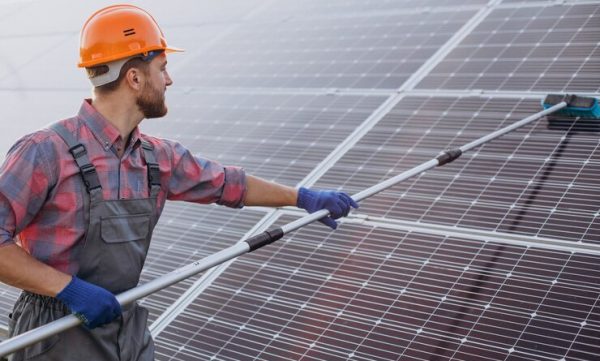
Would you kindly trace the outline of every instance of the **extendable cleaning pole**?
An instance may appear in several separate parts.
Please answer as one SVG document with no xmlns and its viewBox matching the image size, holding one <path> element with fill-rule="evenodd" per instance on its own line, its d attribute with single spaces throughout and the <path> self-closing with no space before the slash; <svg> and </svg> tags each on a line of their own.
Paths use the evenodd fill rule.
<svg viewBox="0 0 600 361">
<path fill-rule="evenodd" d="M 564 115 L 580 117 L 587 119 L 600 119 L 600 108 L 596 99 L 573 96 L 555 95 L 549 95 L 542 103 L 546 109 L 515 123 L 458 148 L 445 151 L 433 159 L 362 191 L 352 196 L 355 201 L 359 202 L 397 184 L 437 166 L 441 166 L 451 162 L 458 158 L 461 154 L 535 121 L 544 116 L 560 111 Z M 313 222 L 329 215 L 329 211 L 321 210 L 303 217 L 295 221 L 282 226 L 265 231 L 218 252 L 144 284 L 117 295 L 117 299 L 121 305 L 126 305 L 203 271 L 274 242 L 287 234 Z M 60 332 L 79 325 L 81 321 L 74 315 L 70 315 L 24 333 L 0 343 L 0 356 L 5 356 Z"/>
</svg>

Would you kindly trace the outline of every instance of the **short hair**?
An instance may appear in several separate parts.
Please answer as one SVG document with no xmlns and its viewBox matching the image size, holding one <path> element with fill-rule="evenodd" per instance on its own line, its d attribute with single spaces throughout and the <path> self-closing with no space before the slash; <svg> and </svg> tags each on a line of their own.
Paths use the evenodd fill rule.
<svg viewBox="0 0 600 361">
<path fill-rule="evenodd" d="M 95 91 L 106 94 L 116 90 L 120 84 L 126 73 L 129 69 L 133 68 L 137 68 L 141 70 L 144 74 L 148 74 L 150 61 L 145 61 L 140 57 L 135 57 L 130 59 L 121 67 L 118 78 L 115 80 L 106 84 L 95 87 Z M 97 76 L 103 75 L 109 71 L 109 67 L 106 65 L 100 65 L 86 68 L 87 73 L 89 78 L 91 79 Z"/>
</svg>

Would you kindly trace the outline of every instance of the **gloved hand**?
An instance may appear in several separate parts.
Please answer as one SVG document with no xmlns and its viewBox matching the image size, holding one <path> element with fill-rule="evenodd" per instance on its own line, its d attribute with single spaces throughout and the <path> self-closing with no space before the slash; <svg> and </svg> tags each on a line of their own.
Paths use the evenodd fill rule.
<svg viewBox="0 0 600 361">
<path fill-rule="evenodd" d="M 109 322 L 121 315 L 121 307 L 115 296 L 110 292 L 103 288 L 92 284 L 73 276 L 71 281 L 56 297 L 69 307 L 72 312 L 90 329 L 100 326 Z"/>
<path fill-rule="evenodd" d="M 298 190 L 297 207 L 305 209 L 310 213 L 313 213 L 322 209 L 327 209 L 330 213 L 330 215 L 319 220 L 320 221 L 333 229 L 337 229 L 337 223 L 333 220 L 343 216 L 347 216 L 352 207 L 357 208 L 360 206 L 346 193 L 327 190 L 313 190 L 302 187 Z"/>
</svg>

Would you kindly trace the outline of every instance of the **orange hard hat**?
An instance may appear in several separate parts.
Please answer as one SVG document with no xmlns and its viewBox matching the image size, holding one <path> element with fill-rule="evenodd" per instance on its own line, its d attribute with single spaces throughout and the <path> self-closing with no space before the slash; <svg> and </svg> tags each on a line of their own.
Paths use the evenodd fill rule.
<svg viewBox="0 0 600 361">
<path fill-rule="evenodd" d="M 123 4 L 109 6 L 99 10 L 90 16 L 82 28 L 80 39 L 80 54 L 79 67 L 90 67 L 107 63 L 141 54 L 146 54 L 151 51 L 162 50 L 166 52 L 183 51 L 177 48 L 169 47 L 158 24 L 148 12 L 136 6 Z"/>
</svg>

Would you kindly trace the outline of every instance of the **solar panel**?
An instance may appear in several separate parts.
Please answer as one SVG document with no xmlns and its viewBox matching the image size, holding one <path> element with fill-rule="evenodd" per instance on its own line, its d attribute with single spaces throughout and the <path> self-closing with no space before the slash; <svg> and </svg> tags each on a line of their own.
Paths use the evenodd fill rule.
<svg viewBox="0 0 600 361">
<path fill-rule="evenodd" d="M 252 174 L 290 185 L 296 185 L 384 102 L 385 98 L 380 96 L 354 96 L 287 94 L 219 93 L 213 94 L 192 91 L 187 94 L 175 94 L 176 100 L 171 102 L 169 119 L 146 122 L 142 127 L 150 134 L 181 141 L 192 151 L 225 164 L 244 166 Z"/>
<path fill-rule="evenodd" d="M 448 9 L 453 11 L 466 9 L 471 10 L 476 7 L 485 5 L 490 1 L 484 0 L 475 0 L 463 1 L 459 4 L 451 0 L 424 0 L 417 3 L 409 0 L 382 1 L 366 0 L 338 0 L 323 2 L 316 0 L 302 1 L 304 2 L 290 1 L 279 1 L 274 3 L 262 12 L 255 16 L 259 19 L 292 16 L 297 18 L 316 17 L 332 17 L 354 15 L 358 14 L 382 12 L 409 13 L 417 14 L 427 12 L 433 10 Z"/>
<path fill-rule="evenodd" d="M 299 182 L 383 102 L 384 97 L 286 94 L 265 95 L 248 93 L 222 94 L 204 94 L 192 91 L 177 94 L 167 119 L 143 122 L 143 132 L 183 142 L 191 151 L 201 156 L 217 160 L 224 164 L 236 164 L 245 167 L 249 173 L 269 178 L 285 184 L 293 185 Z M 164 212 L 153 239 L 148 261 L 145 266 L 142 282 L 148 281 L 225 248 L 238 240 L 256 224 L 264 214 L 250 211 L 250 215 L 214 207 L 181 204 L 169 206 Z M 159 315 L 199 278 L 195 277 L 150 297 L 142 303 L 151 309 L 151 321 Z M 165 127 L 165 121 L 173 125 Z"/>
<path fill-rule="evenodd" d="M 237 211 L 215 207 L 173 203 L 168 203 L 153 236 L 152 243 L 141 278 L 140 283 L 146 283 L 152 280 L 230 246 L 243 237 L 266 213 L 248 209 Z M 153 321 L 159 316 L 183 294 L 200 276 L 195 276 L 159 292 L 149 296 L 140 302 L 150 311 L 149 319 Z"/>
<path fill-rule="evenodd" d="M 429 171 L 424 175 L 365 201 L 360 210 L 372 216 L 524 234 L 587 242 L 597 242 L 600 201 L 593 189 L 600 170 L 598 154 L 598 132 L 582 131 L 575 127 L 558 130 L 548 129 L 547 120 L 541 120 L 533 126 L 510 134 L 491 143 L 447 166 Z M 441 150 L 459 146 L 536 112 L 540 109 L 539 101 L 506 98 L 468 97 L 463 98 L 449 97 L 406 97 L 385 117 L 316 184 L 321 188 L 340 187 L 356 192 L 432 158 Z"/>
<path fill-rule="evenodd" d="M 213 88 L 227 87 L 294 88 L 397 88 L 407 79 L 476 12 L 472 11 L 433 11 L 421 14 L 384 13 L 369 17 L 359 16 L 332 18 L 296 18 L 283 22 L 257 22 L 246 24 L 213 46 L 208 52 L 198 55 L 187 70 L 189 76 L 182 82 L 186 85 Z M 275 25 L 278 32 L 272 32 Z"/>
<path fill-rule="evenodd" d="M 453 50 L 418 86 L 419 88 L 450 89 L 472 89 L 525 91 L 584 92 L 598 92 L 600 81 L 600 51 L 597 40 L 600 35 L 597 20 L 599 10 L 596 4 L 569 5 L 555 6 L 528 6 L 496 9 Z"/>
<path fill-rule="evenodd" d="M 332 234 L 322 226 L 308 226 L 281 243 L 240 258 L 161 333 L 158 342 L 157 360 L 178 359 L 285 359 L 328 360 L 451 359 L 455 360 L 540 359 L 589 359 L 600 351 L 591 338 L 598 335 L 600 325 L 596 317 L 598 257 L 512 246 L 389 229 L 373 226 L 346 224 Z M 282 223 L 295 219 L 287 216 Z"/>
</svg>

